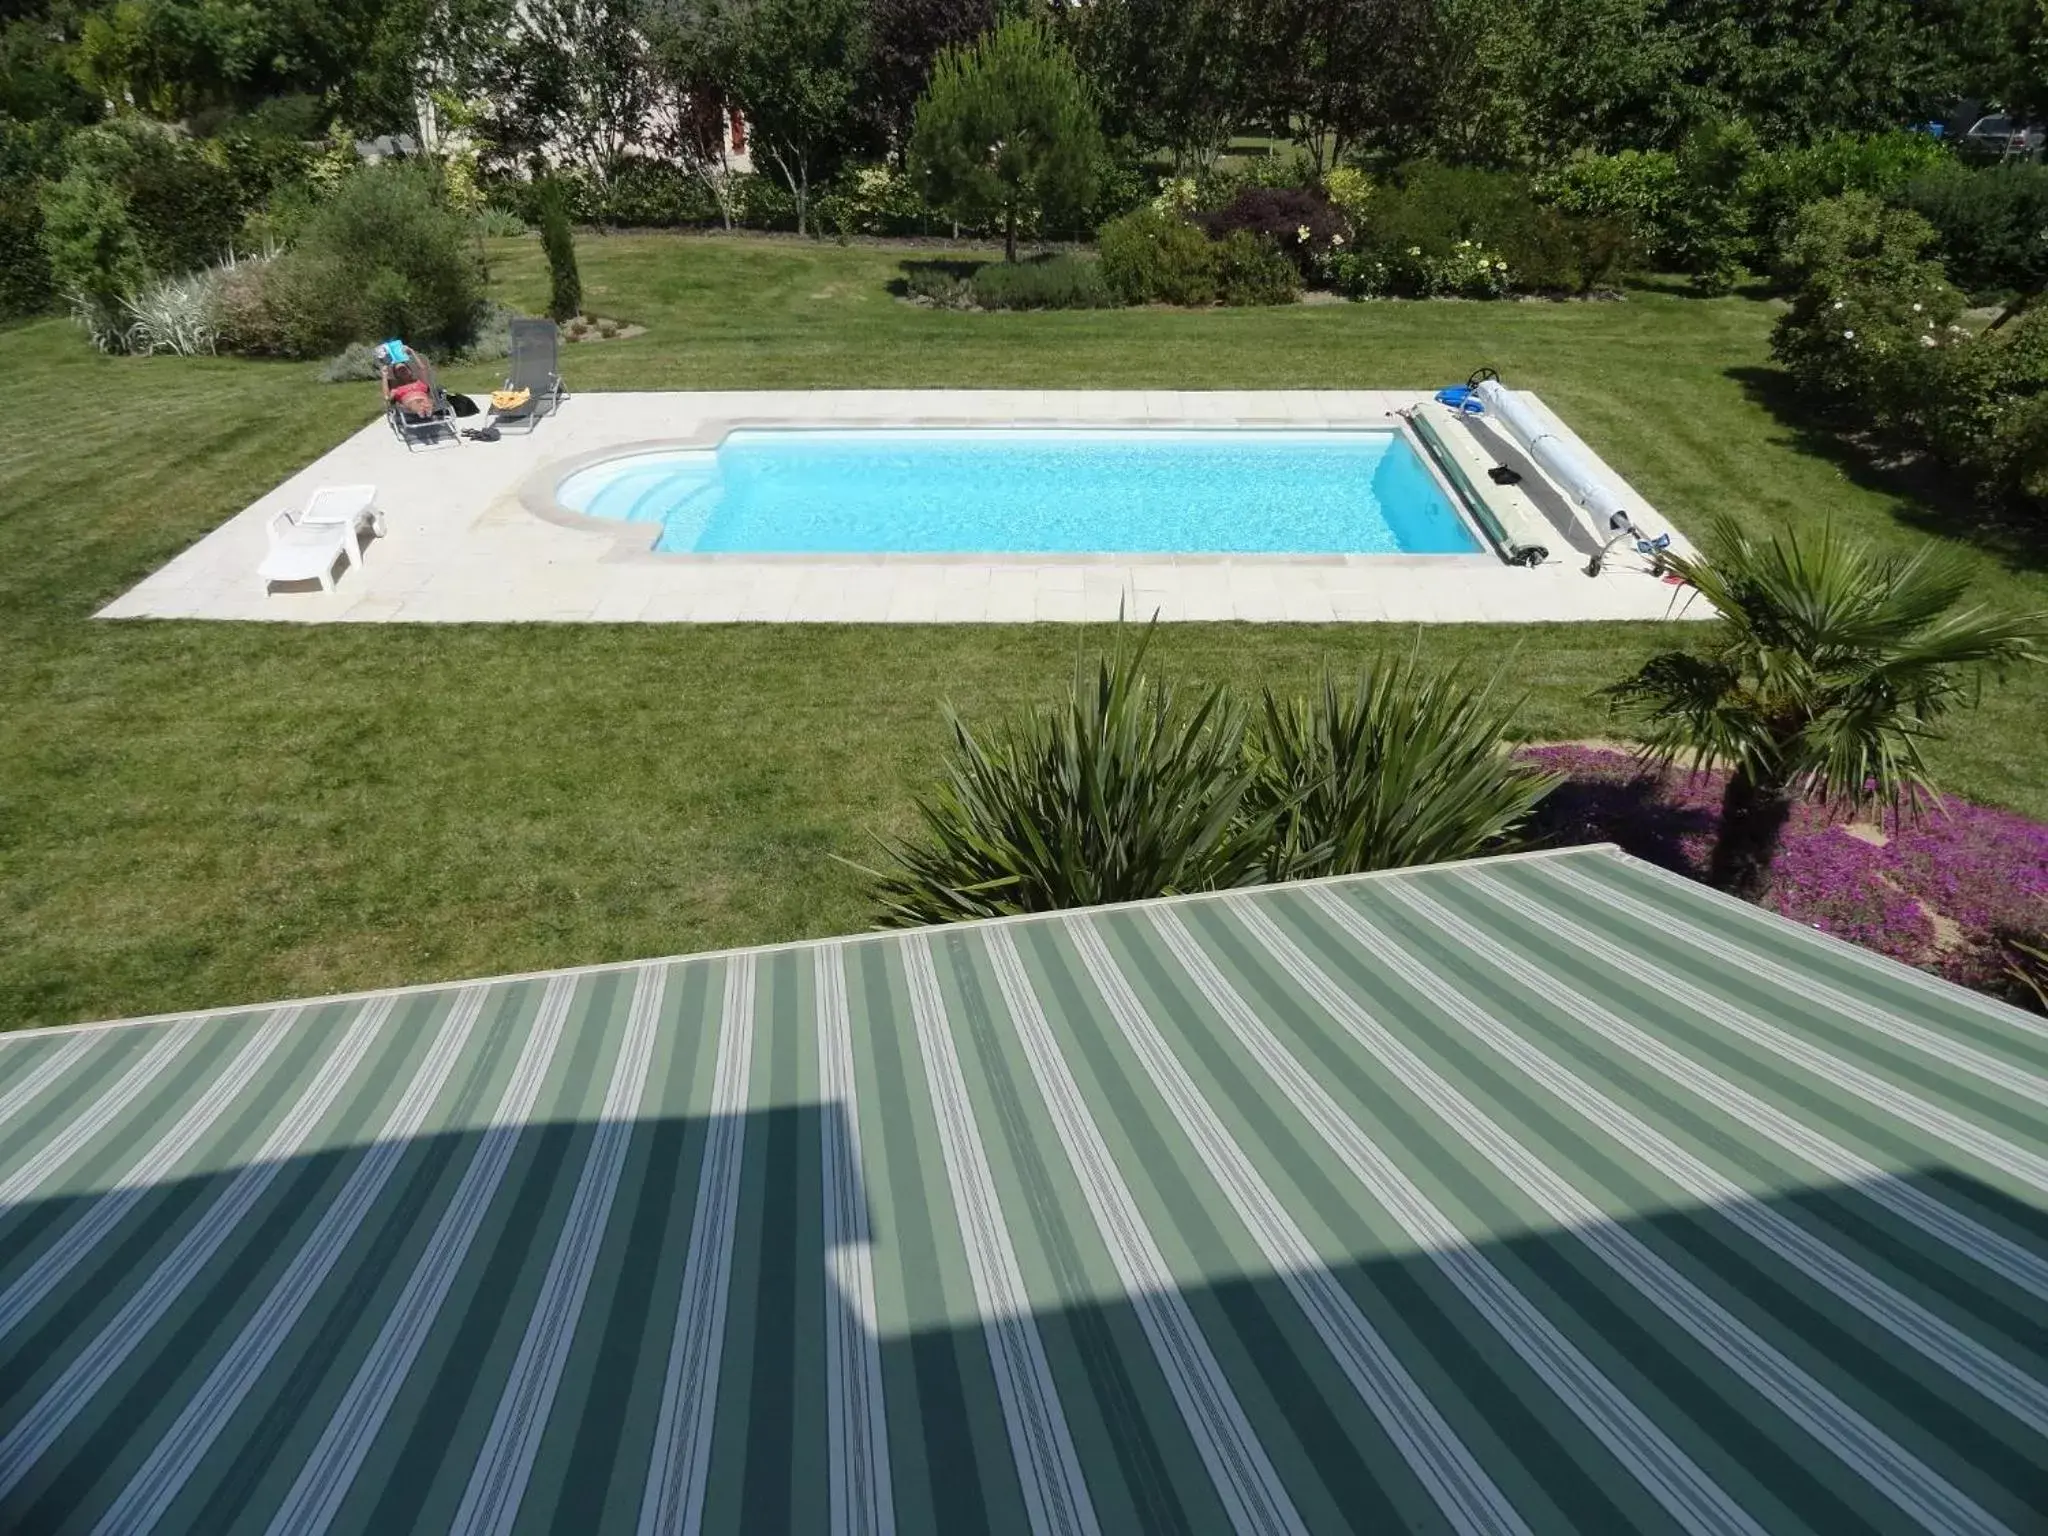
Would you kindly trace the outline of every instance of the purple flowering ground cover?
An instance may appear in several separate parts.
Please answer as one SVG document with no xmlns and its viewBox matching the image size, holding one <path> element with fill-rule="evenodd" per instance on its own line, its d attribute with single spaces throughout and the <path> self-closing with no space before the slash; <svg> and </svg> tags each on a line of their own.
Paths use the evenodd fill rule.
<svg viewBox="0 0 2048 1536">
<path fill-rule="evenodd" d="M 2021 999 L 2008 974 L 2014 937 L 2038 943 L 2048 924 L 2048 826 L 2016 814 L 1948 798 L 1917 818 L 1851 827 L 1839 813 L 1808 804 L 1795 808 L 1765 904 L 1792 918 L 1975 988 Z M 1517 756 L 1563 775 L 1566 780 L 1539 809 L 1534 830 L 1537 841 L 1556 845 L 1610 840 L 1639 857 L 1693 878 L 1703 877 L 1718 820 L 1724 773 L 1648 772 L 1627 752 L 1582 745 L 1525 747 Z"/>
</svg>

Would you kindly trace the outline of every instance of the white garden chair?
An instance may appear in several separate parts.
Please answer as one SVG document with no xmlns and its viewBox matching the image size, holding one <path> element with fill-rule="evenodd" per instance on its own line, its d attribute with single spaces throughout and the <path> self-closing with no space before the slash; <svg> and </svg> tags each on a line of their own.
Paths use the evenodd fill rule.
<svg viewBox="0 0 2048 1536">
<path fill-rule="evenodd" d="M 359 569 L 363 563 L 363 535 L 366 530 L 378 537 L 384 533 L 384 517 L 376 505 L 377 488 L 369 483 L 317 489 L 302 511 L 282 510 L 266 523 L 268 551 L 258 570 L 267 596 L 272 582 L 318 580 L 323 590 L 333 590 L 335 564 L 345 553 Z"/>
<path fill-rule="evenodd" d="M 302 526 L 345 526 L 353 536 L 352 555 L 359 565 L 362 559 L 362 536 L 365 529 L 378 538 L 385 534 L 385 518 L 376 505 L 377 488 L 373 483 L 321 488 L 315 491 L 298 520 Z"/>
<path fill-rule="evenodd" d="M 324 591 L 334 590 L 334 567 L 345 556 L 360 562 L 360 542 L 353 523 L 307 523 L 303 514 L 286 509 L 274 514 L 267 524 L 268 552 L 257 570 L 267 596 L 273 582 L 317 580 Z"/>
</svg>

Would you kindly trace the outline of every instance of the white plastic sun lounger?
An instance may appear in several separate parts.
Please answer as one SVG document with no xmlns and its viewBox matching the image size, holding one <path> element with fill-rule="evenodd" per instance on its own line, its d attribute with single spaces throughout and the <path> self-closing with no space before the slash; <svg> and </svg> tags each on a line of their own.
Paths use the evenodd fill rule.
<svg viewBox="0 0 2048 1536">
<path fill-rule="evenodd" d="M 360 564 L 361 550 L 357 520 L 308 522 L 303 514 L 286 509 L 274 514 L 265 526 L 269 550 L 257 569 L 267 595 L 273 582 L 317 580 L 324 591 L 334 590 L 334 566 L 345 556 Z"/>
<path fill-rule="evenodd" d="M 354 537 L 353 554 L 358 564 L 362 557 L 362 533 L 366 529 L 379 538 L 384 534 L 384 517 L 376 505 L 377 488 L 373 483 L 321 488 L 315 491 L 298 520 L 301 526 L 320 526 L 337 525 L 347 527 Z"/>
</svg>

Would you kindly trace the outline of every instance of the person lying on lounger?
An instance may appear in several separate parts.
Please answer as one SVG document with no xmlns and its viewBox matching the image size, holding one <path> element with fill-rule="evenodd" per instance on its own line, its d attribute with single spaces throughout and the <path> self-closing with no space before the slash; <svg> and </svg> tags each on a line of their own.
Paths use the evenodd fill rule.
<svg viewBox="0 0 2048 1536">
<path fill-rule="evenodd" d="M 388 344 L 380 350 L 381 387 L 385 400 L 411 416 L 422 419 L 432 417 L 435 409 L 423 359 L 409 349 Z"/>
</svg>

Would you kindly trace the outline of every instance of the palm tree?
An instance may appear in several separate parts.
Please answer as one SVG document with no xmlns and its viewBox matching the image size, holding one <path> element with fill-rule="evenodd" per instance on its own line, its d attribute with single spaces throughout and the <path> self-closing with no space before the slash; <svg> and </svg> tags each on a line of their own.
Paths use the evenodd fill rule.
<svg viewBox="0 0 2048 1536">
<path fill-rule="evenodd" d="M 1708 879 L 1721 888 L 1753 900 L 1765 891 L 1785 825 L 1797 800 L 1919 810 L 1933 791 L 1921 750 L 1951 708 L 1972 703 L 1982 670 L 2039 659 L 2048 614 L 2004 615 L 1962 604 L 1971 576 L 1967 561 L 1930 549 L 1902 559 L 1838 538 L 1828 527 L 1804 537 L 1788 530 L 1758 542 L 1725 517 L 1712 526 L 1707 557 L 1670 557 L 1667 564 L 1719 610 L 1720 622 L 1704 649 L 1662 652 L 1608 692 L 1642 719 L 1639 739 L 1651 761 L 1667 766 L 1684 758 L 1695 771 L 1718 762 L 1730 771 Z"/>
</svg>

